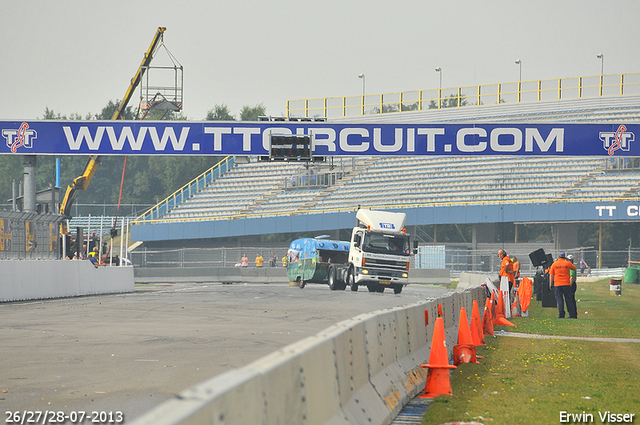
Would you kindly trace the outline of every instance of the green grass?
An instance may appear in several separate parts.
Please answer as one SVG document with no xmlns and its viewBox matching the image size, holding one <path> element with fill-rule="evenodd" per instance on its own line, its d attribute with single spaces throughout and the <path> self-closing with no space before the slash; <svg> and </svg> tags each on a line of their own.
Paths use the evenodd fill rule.
<svg viewBox="0 0 640 425">
<path fill-rule="evenodd" d="M 601 423 L 598 412 L 635 413 L 634 423 L 640 420 L 640 364 L 637 360 L 640 343 L 619 343 L 549 339 L 530 339 L 499 336 L 500 330 L 514 332 L 556 335 L 640 338 L 638 311 L 640 304 L 640 286 L 631 285 L 623 286 L 622 297 L 610 296 L 608 281 L 579 284 L 578 320 L 557 319 L 557 310 L 540 306 L 540 302 L 532 301 L 529 318 L 511 318 L 517 327 L 495 327 L 497 338 L 485 337 L 487 345 L 478 347 L 478 354 L 484 356 L 480 364 L 463 364 L 451 372 L 452 396 L 439 396 L 430 406 L 423 423 L 432 424 L 460 421 L 476 421 L 489 424 L 560 424 L 560 411 L 577 414 L 584 412 L 593 414 L 594 423 Z"/>
<path fill-rule="evenodd" d="M 595 282 L 585 283 L 579 283 L 576 293 L 578 320 L 563 320 L 557 319 L 558 313 L 557 308 L 541 308 L 541 302 L 532 301 L 528 318 L 513 317 L 509 319 L 517 327 L 495 327 L 507 331 L 551 335 L 632 338 L 640 338 L 640 316 L 638 312 L 640 305 L 640 285 L 627 284 L 622 286 L 622 296 L 611 296 L 609 288 L 609 278 Z"/>
</svg>

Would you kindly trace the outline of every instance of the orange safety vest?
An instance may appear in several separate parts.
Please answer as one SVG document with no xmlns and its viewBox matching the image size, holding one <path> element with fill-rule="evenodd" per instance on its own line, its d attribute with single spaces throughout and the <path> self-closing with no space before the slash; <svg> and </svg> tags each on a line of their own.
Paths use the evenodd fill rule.
<svg viewBox="0 0 640 425">
<path fill-rule="evenodd" d="M 499 276 L 506 276 L 511 283 L 514 283 L 514 276 L 512 270 L 512 263 L 511 259 L 507 256 L 506 256 L 502 259 L 501 268 L 499 274 Z"/>
<path fill-rule="evenodd" d="M 559 258 L 556 262 L 553 263 L 549 271 L 549 274 L 554 276 L 554 286 L 569 286 L 571 282 L 570 270 L 575 270 L 575 265 L 563 258 Z"/>
</svg>

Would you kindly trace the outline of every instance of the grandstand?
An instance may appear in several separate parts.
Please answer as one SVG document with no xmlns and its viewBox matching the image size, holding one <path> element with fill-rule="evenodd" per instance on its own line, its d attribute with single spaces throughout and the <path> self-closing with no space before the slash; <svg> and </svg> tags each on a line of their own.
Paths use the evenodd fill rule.
<svg viewBox="0 0 640 425">
<path fill-rule="evenodd" d="M 473 224 L 473 241 L 468 241 L 465 247 L 447 247 L 447 259 L 455 255 L 463 260 L 447 260 L 447 266 L 460 262 L 460 270 L 480 268 L 490 270 L 494 265 L 495 231 L 497 223 L 548 223 L 553 226 L 554 242 L 540 241 L 533 245 L 511 244 L 508 251 L 522 257 L 541 246 L 550 251 L 577 247 L 577 222 L 599 222 L 632 219 L 640 210 L 640 160 L 620 158 L 553 156 L 538 157 L 506 156 L 501 157 L 473 156 L 402 156 L 368 157 L 361 156 L 345 159 L 329 158 L 330 162 L 309 164 L 260 162 L 258 158 L 229 157 L 219 165 L 193 181 L 134 221 L 132 240 L 142 241 L 148 249 L 192 247 L 257 246 L 266 241 L 259 236 L 267 234 L 305 232 L 313 234 L 330 233 L 339 238 L 338 230 L 352 228 L 354 221 L 354 212 L 359 206 L 405 211 L 410 232 L 421 234 L 420 224 Z M 354 116 L 329 119 L 333 123 L 394 123 L 399 124 L 434 123 L 593 123 L 631 124 L 640 121 L 640 94 L 470 106 Z M 592 250 L 588 253 L 581 249 L 577 252 L 593 264 L 602 263 L 603 253 Z M 617 257 L 609 262 L 617 267 L 621 260 Z"/>
<path fill-rule="evenodd" d="M 389 156 L 384 157 L 341 160 L 339 164 L 268 163 L 252 157 L 247 164 L 237 163 L 208 184 L 162 215 L 147 212 L 145 218 L 165 221 L 178 220 L 219 220 L 261 216 L 332 212 L 362 206 L 388 208 L 461 204 L 511 204 L 608 201 L 637 197 L 640 186 L 640 170 L 628 168 L 635 164 L 601 158 L 579 157 L 411 157 Z M 590 121 L 606 121 L 627 122 L 640 120 L 640 96 L 545 102 L 533 104 L 500 105 L 407 112 L 360 117 L 357 121 L 422 122 L 478 121 L 487 122 L 552 120 L 557 122 Z M 344 118 L 339 121 L 350 122 L 355 118 Z"/>
<path fill-rule="evenodd" d="M 604 222 L 634 217 L 613 216 L 613 211 L 638 213 L 640 196 L 640 163 L 637 159 L 557 156 L 553 157 L 487 157 L 388 156 L 384 157 L 356 157 L 312 164 L 260 162 L 257 158 L 229 157 L 135 220 L 130 239 L 144 242 L 143 249 L 266 246 L 277 250 L 286 249 L 286 242 L 269 242 L 260 235 L 295 232 L 326 233 L 339 237 L 338 229 L 350 229 L 354 222 L 354 211 L 358 206 L 405 211 L 410 232 L 426 243 L 430 237 L 417 226 L 428 224 L 473 224 L 473 240 L 454 246 L 434 246 L 451 270 L 491 270 L 495 268 L 495 233 L 498 223 L 548 223 L 553 227 L 554 241 L 537 241 L 533 244 L 513 243 L 499 245 L 522 258 L 541 246 L 548 252 L 562 248 L 587 259 L 589 264 L 617 267 L 626 259 L 627 253 L 605 252 L 577 247 L 577 222 Z M 344 123 L 421 123 L 526 122 L 632 123 L 640 120 L 640 96 L 634 95 L 437 109 L 336 118 L 330 121 Z M 428 246 L 421 246 L 420 263 L 430 256 Z"/>
</svg>

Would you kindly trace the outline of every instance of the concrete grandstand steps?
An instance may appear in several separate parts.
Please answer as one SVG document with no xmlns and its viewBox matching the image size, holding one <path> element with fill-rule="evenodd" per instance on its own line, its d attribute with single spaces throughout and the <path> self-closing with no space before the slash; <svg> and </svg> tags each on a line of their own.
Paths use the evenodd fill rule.
<svg viewBox="0 0 640 425">
<path fill-rule="evenodd" d="M 600 170 L 598 171 L 593 171 L 585 175 L 580 176 L 577 180 L 572 183 L 566 190 L 558 194 L 557 197 L 562 199 L 566 198 L 570 196 L 577 190 L 584 185 L 595 176 L 604 172 Z"/>
<path fill-rule="evenodd" d="M 374 164 L 376 159 L 368 156 L 367 158 L 361 159 L 356 162 L 353 168 L 349 170 L 335 183 L 316 194 L 316 196 L 306 202 L 302 203 L 293 213 L 297 213 L 313 209 L 321 201 L 331 194 L 338 190 L 354 178 Z"/>
<path fill-rule="evenodd" d="M 281 188 L 274 188 L 264 193 L 258 198 L 254 198 L 250 203 L 245 205 L 239 212 L 241 214 L 250 214 L 258 207 L 272 196 L 278 193 Z"/>
<path fill-rule="evenodd" d="M 167 214 L 168 218 L 218 217 L 236 215 L 249 213 L 284 187 L 285 179 L 302 168 L 302 164 L 285 163 L 277 164 L 261 162 L 254 158 L 251 162 L 244 164 L 238 164 L 232 169 L 194 194 Z"/>
</svg>

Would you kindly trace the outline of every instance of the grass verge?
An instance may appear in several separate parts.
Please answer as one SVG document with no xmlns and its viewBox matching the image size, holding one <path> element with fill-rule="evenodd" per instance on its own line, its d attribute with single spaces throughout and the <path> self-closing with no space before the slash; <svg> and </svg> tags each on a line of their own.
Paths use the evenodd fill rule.
<svg viewBox="0 0 640 425">
<path fill-rule="evenodd" d="M 606 412 L 635 414 L 634 423 L 640 422 L 640 364 L 636 357 L 640 344 L 629 342 L 619 343 L 576 340 L 521 338 L 500 336 L 500 330 L 512 332 L 591 337 L 640 338 L 640 319 L 637 314 L 640 303 L 640 286 L 632 285 L 623 286 L 621 298 L 609 295 L 609 280 L 580 284 L 576 298 L 581 300 L 578 304 L 578 320 L 557 319 L 557 309 L 542 308 L 540 302 L 532 301 L 529 318 L 510 318 L 516 327 L 495 327 L 497 338 L 486 337 L 487 346 L 478 347 L 478 354 L 484 356 L 480 364 L 463 364 L 451 372 L 452 396 L 442 396 L 435 399 L 424 418 L 423 424 L 439 424 L 458 421 L 474 421 L 495 424 L 550 424 L 561 423 L 561 412 L 572 414 L 593 414 L 593 423 L 603 423 L 599 415 Z M 586 419 L 572 423 L 589 423 Z"/>
</svg>

